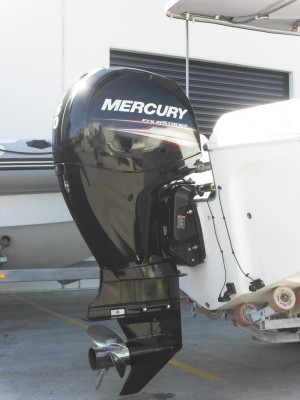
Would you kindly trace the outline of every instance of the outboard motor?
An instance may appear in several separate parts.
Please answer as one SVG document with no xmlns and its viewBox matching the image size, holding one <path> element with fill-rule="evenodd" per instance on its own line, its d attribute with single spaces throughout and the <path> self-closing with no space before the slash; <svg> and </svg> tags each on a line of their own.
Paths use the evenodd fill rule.
<svg viewBox="0 0 300 400">
<path fill-rule="evenodd" d="M 193 199 L 196 193 L 195 185 L 183 178 L 199 169 L 200 143 L 196 120 L 190 102 L 176 83 L 159 75 L 139 70 L 124 68 L 108 68 L 87 74 L 71 87 L 58 107 L 54 122 L 54 132 L 53 149 L 56 173 L 66 202 L 77 226 L 100 266 L 100 286 L 98 296 L 89 307 L 88 318 L 92 320 L 117 319 L 127 339 L 123 340 L 112 331 L 100 326 L 94 326 L 89 329 L 90 336 L 98 346 L 88 352 L 91 368 L 99 369 L 98 386 L 108 368 L 115 366 L 120 376 L 124 376 L 126 365 L 131 365 L 131 371 L 120 394 L 124 395 L 139 392 L 182 346 L 180 315 L 179 273 L 177 263 L 193 266 L 202 262 L 205 257 L 205 252 L 199 219 Z"/>
</svg>

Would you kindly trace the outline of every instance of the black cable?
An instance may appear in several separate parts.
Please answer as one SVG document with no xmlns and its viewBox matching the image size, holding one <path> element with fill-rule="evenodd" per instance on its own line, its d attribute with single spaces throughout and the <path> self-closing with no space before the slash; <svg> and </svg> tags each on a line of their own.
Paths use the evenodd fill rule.
<svg viewBox="0 0 300 400">
<path fill-rule="evenodd" d="M 218 236 L 216 228 L 214 218 L 215 220 L 214 214 L 213 216 L 212 211 L 209 203 L 210 199 L 210 195 L 207 200 L 207 204 L 210 212 L 213 224 L 215 235 L 218 245 L 222 258 L 223 265 L 224 271 L 224 283 L 220 291 L 219 298 L 222 297 L 221 294 L 225 287 L 227 279 L 227 273 L 225 261 L 224 256 L 224 252 L 222 249 Z"/>
<path fill-rule="evenodd" d="M 218 191 L 218 196 L 222 215 L 226 229 L 230 245 L 232 253 L 239 268 L 243 275 L 248 278 L 252 281 L 255 281 L 249 275 L 249 273 L 245 273 L 240 264 L 237 258 L 233 248 L 231 237 L 229 231 L 223 208 L 221 198 L 221 193 L 222 187 L 220 186 L 217 187 Z"/>
</svg>

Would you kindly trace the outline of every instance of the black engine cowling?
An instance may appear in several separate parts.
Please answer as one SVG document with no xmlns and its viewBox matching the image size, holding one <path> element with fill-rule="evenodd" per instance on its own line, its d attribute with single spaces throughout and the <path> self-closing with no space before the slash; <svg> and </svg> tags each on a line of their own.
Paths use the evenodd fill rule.
<svg viewBox="0 0 300 400">
<path fill-rule="evenodd" d="M 132 393 L 140 389 L 181 347 L 181 341 L 178 274 L 175 254 L 181 255 L 172 248 L 173 240 L 167 248 L 161 233 L 161 218 L 163 194 L 169 185 L 194 171 L 200 155 L 200 142 L 196 120 L 190 102 L 176 83 L 161 76 L 144 71 L 124 68 L 109 68 L 87 74 L 74 84 L 66 94 L 58 108 L 54 123 L 53 151 L 56 171 L 64 197 L 72 215 L 83 237 L 100 266 L 101 276 L 99 295 L 89 308 L 89 319 L 121 318 L 119 322 L 128 339 L 128 347 L 136 348 L 136 344 L 129 345 L 135 338 L 143 347 L 143 340 L 149 343 L 149 335 L 158 339 L 165 356 L 156 362 L 157 352 L 149 353 L 139 361 L 140 368 L 151 357 L 152 372 L 137 388 L 132 377 L 122 394 Z M 136 368 L 136 359 L 132 350 L 131 361 Z M 170 347 L 170 337 L 175 344 Z"/>
<path fill-rule="evenodd" d="M 156 210 L 157 204 L 156 197 L 161 185 L 185 176 L 194 169 L 195 160 L 199 157 L 200 149 L 199 136 L 193 111 L 188 100 L 177 84 L 170 80 L 144 71 L 125 69 L 104 69 L 86 75 L 70 89 L 59 106 L 54 125 L 54 159 L 62 190 L 70 210 L 82 234 L 100 265 L 115 269 L 122 268 L 130 262 L 136 260 L 140 262 L 159 252 L 154 232 L 157 216 Z"/>
</svg>

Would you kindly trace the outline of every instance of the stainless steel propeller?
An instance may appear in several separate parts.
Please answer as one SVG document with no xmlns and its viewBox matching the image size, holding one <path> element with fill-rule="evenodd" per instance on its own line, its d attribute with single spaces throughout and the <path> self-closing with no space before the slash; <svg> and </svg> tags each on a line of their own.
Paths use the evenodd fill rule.
<svg viewBox="0 0 300 400">
<path fill-rule="evenodd" d="M 129 350 L 122 338 L 117 335 L 114 331 L 102 325 L 90 326 L 87 331 L 91 339 L 98 346 L 94 348 L 90 348 L 89 353 L 89 359 L 90 365 L 93 370 L 99 370 L 96 379 L 96 389 L 99 388 L 109 368 L 115 367 L 120 377 L 123 377 L 125 373 L 127 363 L 129 362 Z"/>
</svg>

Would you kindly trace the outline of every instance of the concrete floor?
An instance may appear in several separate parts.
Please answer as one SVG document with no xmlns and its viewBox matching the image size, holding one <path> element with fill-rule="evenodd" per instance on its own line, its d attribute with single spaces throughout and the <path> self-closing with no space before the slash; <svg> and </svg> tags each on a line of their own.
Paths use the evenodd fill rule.
<svg viewBox="0 0 300 400">
<path fill-rule="evenodd" d="M 40 293 L 0 294 L 0 400 L 116 400 L 122 385 L 122 381 L 114 370 L 110 370 L 103 383 L 100 392 L 95 391 L 95 372 L 90 369 L 87 358 L 88 348 L 92 345 L 85 330 L 87 322 L 80 320 L 86 313 L 87 304 L 95 297 L 96 291 L 92 290 Z M 300 360 L 300 344 L 272 345 L 262 344 L 252 340 L 247 332 L 235 327 L 223 319 L 212 321 L 201 315 L 194 319 L 190 313 L 190 305 L 183 302 L 182 309 L 184 348 L 139 394 L 123 397 L 124 400 L 164 400 L 174 398 L 174 400 L 200 399 L 229 400 L 235 399 L 242 400 L 258 399 L 269 400 L 295 400 L 299 398 L 300 386 L 299 374 Z M 109 326 L 114 326 L 114 322 L 109 322 Z"/>
</svg>

